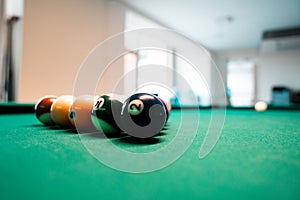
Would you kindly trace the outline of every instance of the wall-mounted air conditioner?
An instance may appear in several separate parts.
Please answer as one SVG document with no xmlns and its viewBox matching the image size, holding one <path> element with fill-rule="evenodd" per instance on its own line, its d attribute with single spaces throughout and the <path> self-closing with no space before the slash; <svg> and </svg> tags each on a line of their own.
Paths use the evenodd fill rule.
<svg viewBox="0 0 300 200">
<path fill-rule="evenodd" d="M 272 30 L 266 31 L 263 33 L 261 46 L 260 47 L 261 52 L 270 52 L 287 50 L 300 49 L 300 27 L 294 27 L 296 28 L 291 28 L 276 30 Z"/>
</svg>

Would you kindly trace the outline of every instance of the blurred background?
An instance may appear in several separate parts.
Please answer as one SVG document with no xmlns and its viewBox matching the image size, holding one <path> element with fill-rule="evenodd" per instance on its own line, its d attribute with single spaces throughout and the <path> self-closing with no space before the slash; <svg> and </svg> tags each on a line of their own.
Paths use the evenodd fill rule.
<svg viewBox="0 0 300 200">
<path fill-rule="evenodd" d="M 166 0 L 162 1 L 154 0 L 150 1 L 142 0 L 0 0 L 1 27 L 0 31 L 1 95 L 1 101 L 34 102 L 42 96 L 50 94 L 60 95 L 65 94 L 72 94 L 74 82 L 81 65 L 93 48 L 101 42 L 114 35 L 126 31 L 142 28 L 167 28 L 175 31 L 189 38 L 208 50 L 199 56 L 201 63 L 201 77 L 193 77 L 194 71 L 190 64 L 175 55 L 176 49 L 171 52 L 150 50 L 134 51 L 122 56 L 108 68 L 97 89 L 97 93 L 110 93 L 113 89 L 117 80 L 128 72 L 132 72 L 119 89 L 118 93 L 125 93 L 133 87 L 143 85 L 143 81 L 146 77 L 157 76 L 156 72 L 148 72 L 144 69 L 151 64 L 167 66 L 172 70 L 176 70 L 180 73 L 191 74 L 190 84 L 194 90 L 189 90 L 167 70 L 158 75 L 172 91 L 165 90 L 159 87 L 148 85 L 144 90 L 152 91 L 173 100 L 174 105 L 179 100 L 182 105 L 189 105 L 191 92 L 197 97 L 200 106 L 220 105 L 217 99 L 211 101 L 211 94 L 227 99 L 227 104 L 233 106 L 253 106 L 256 101 L 264 101 L 272 105 L 287 106 L 300 105 L 300 0 L 254 0 L 250 1 L 230 0 L 226 1 L 208 0 Z M 217 74 L 213 69 L 216 65 L 224 82 L 226 93 L 215 84 Z M 130 50 L 130 46 L 124 37 L 124 46 Z"/>
</svg>

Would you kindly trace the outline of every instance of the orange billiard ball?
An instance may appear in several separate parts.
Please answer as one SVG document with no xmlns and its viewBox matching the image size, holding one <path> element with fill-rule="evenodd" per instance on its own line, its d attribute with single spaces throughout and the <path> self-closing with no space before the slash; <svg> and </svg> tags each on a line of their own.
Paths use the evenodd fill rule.
<svg viewBox="0 0 300 200">
<path fill-rule="evenodd" d="M 71 127 L 72 125 L 72 124 L 69 119 L 69 111 L 74 100 L 74 97 L 71 95 L 64 95 L 59 97 L 54 101 L 54 102 L 51 107 L 51 109 L 50 113 L 53 120 L 56 124 L 62 127 Z"/>
</svg>

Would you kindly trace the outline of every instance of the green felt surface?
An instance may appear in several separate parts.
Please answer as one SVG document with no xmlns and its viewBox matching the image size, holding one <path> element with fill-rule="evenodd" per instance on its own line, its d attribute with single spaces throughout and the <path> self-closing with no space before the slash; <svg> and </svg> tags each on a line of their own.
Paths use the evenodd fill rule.
<svg viewBox="0 0 300 200">
<path fill-rule="evenodd" d="M 211 117 L 209 110 L 202 110 L 200 116 L 200 123 L 198 133 L 194 141 L 184 155 L 171 165 L 163 169 L 154 172 L 143 174 L 133 174 L 121 172 L 110 168 L 102 164 L 86 150 L 79 137 L 73 130 L 62 130 L 55 128 L 44 127 L 38 122 L 33 114 L 0 114 L 0 199 L 141 199 L 296 199 L 300 197 L 300 111 L 269 111 L 262 113 L 258 113 L 251 110 L 227 110 L 226 119 L 222 134 L 216 146 L 210 154 L 203 159 L 198 159 L 198 153 Z M 126 136 L 120 138 L 114 137 L 109 139 L 91 135 L 90 140 L 94 141 L 111 142 L 115 145 L 127 151 L 140 152 L 149 152 L 166 146 L 175 136 L 180 117 L 180 111 L 173 111 L 166 129 L 158 136 L 146 142 L 131 139 Z M 189 116 L 193 116 L 193 110 L 182 110 Z M 195 119 L 187 119 L 192 126 Z"/>
</svg>

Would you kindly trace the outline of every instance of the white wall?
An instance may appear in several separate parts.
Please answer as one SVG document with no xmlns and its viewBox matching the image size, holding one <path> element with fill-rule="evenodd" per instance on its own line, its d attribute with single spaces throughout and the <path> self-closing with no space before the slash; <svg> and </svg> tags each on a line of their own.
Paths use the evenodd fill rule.
<svg viewBox="0 0 300 200">
<path fill-rule="evenodd" d="M 258 99 L 265 100 L 269 102 L 273 99 L 271 99 L 272 95 L 271 90 L 273 86 L 285 86 L 291 89 L 296 90 L 300 90 L 300 50 L 292 50 L 288 51 L 281 51 L 265 54 L 260 54 L 259 59 L 257 65 L 257 95 Z"/>
<path fill-rule="evenodd" d="M 73 90 L 73 85 L 77 71 L 81 64 L 88 54 L 96 45 L 107 37 L 107 2 L 103 0 L 32 0 L 26 0 L 24 3 L 24 18 L 23 41 L 23 51 L 19 95 L 19 101 L 26 102 L 33 102 L 44 95 L 53 94 L 57 95 L 68 94 L 72 94 Z"/>
<path fill-rule="evenodd" d="M 106 41 L 108 45 L 107 52 L 107 57 L 109 62 L 113 62 L 109 66 L 105 66 L 106 70 L 102 77 L 99 83 L 96 92 L 98 96 L 105 93 L 115 93 L 120 94 L 124 91 L 122 80 L 120 82 L 120 77 L 122 77 L 124 72 L 124 62 L 123 57 L 118 57 L 120 52 L 124 49 L 124 38 L 116 36 L 124 31 L 125 23 L 125 16 L 126 8 L 122 5 L 116 2 L 112 1 L 108 1 L 106 6 L 107 34 Z M 111 40 L 111 37 L 115 38 L 119 38 L 116 41 L 115 39 Z M 109 42 L 113 40 L 115 42 Z"/>
<path fill-rule="evenodd" d="M 91 51 L 99 44 L 108 40 L 115 35 L 124 31 L 125 21 L 125 13 L 127 9 L 124 5 L 112 0 L 25 0 L 24 17 L 23 52 L 20 89 L 19 92 L 19 101 L 26 102 L 34 102 L 43 95 L 53 94 L 58 95 L 69 94 L 73 94 L 73 86 L 78 71 L 81 65 Z M 110 65 L 105 67 L 107 69 L 99 82 L 95 86 L 97 95 L 105 93 L 111 93 L 117 83 L 124 73 L 124 62 L 121 56 Z M 112 59 L 109 57 L 115 53 L 115 46 L 110 45 L 107 50 L 106 59 Z M 118 90 L 113 92 L 122 93 L 124 89 L 120 82 Z M 123 46 L 123 41 L 119 40 L 118 45 Z"/>
<path fill-rule="evenodd" d="M 210 91 L 213 98 L 212 101 L 212 105 L 214 106 L 223 105 L 221 106 L 227 105 L 228 101 L 226 91 L 226 76 L 227 70 L 226 69 L 227 62 L 227 58 L 217 54 L 218 53 L 212 52 L 211 51 L 211 55 L 210 68 L 211 66 L 210 72 L 211 80 L 210 87 Z"/>
</svg>

